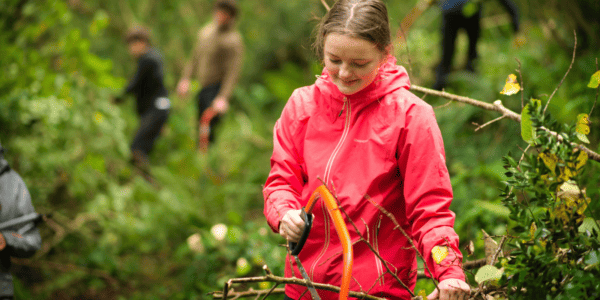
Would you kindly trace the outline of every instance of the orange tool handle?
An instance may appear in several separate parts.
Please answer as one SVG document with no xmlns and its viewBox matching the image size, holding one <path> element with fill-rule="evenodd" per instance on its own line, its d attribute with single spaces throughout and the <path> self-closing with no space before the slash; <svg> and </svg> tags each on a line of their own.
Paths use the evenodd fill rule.
<svg viewBox="0 0 600 300">
<path fill-rule="evenodd" d="M 343 270 L 340 294 L 339 299 L 342 300 L 346 300 L 348 297 L 352 273 L 353 259 L 353 251 L 352 244 L 349 233 L 344 220 L 337 204 L 336 200 L 325 185 L 321 185 L 312 194 L 304 210 L 310 216 L 314 205 L 319 198 L 323 199 L 324 203 L 327 208 L 329 215 L 333 218 L 334 225 L 342 245 L 343 251 Z"/>
</svg>

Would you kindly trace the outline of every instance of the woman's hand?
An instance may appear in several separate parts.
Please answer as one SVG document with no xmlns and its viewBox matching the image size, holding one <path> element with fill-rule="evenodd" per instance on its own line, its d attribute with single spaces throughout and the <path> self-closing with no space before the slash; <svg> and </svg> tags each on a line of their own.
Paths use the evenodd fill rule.
<svg viewBox="0 0 600 300">
<path fill-rule="evenodd" d="M 295 242 L 299 241 L 305 227 L 305 223 L 301 216 L 301 210 L 289 210 L 280 221 L 279 230 L 279 234 L 283 237 L 288 241 Z"/>
<path fill-rule="evenodd" d="M 438 285 L 439 290 L 435 289 L 431 294 L 427 296 L 428 300 L 436 299 L 443 300 L 464 300 L 469 299 L 470 295 L 470 286 L 465 282 L 461 280 L 457 279 L 448 279 L 441 281 Z"/>
</svg>

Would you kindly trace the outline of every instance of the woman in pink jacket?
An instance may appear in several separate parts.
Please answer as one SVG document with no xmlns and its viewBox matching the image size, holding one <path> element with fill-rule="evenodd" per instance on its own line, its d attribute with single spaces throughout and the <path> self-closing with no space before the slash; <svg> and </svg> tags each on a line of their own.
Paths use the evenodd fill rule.
<svg viewBox="0 0 600 300">
<path fill-rule="evenodd" d="M 429 295 L 429 299 L 468 299 L 470 287 L 464 282 L 458 236 L 453 229 L 455 215 L 449 209 L 452 198 L 452 190 L 446 165 L 442 137 L 431 106 L 409 92 L 410 83 L 405 68 L 396 65 L 396 60 L 391 54 L 391 40 L 386 5 L 380 0 L 340 0 L 335 3 L 320 24 L 315 45 L 325 67 L 315 84 L 297 89 L 291 96 L 274 128 L 274 148 L 271 160 L 271 170 L 264 189 L 265 215 L 271 228 L 289 241 L 298 241 L 305 226 L 299 212 L 314 190 L 324 182 L 337 198 L 341 207 L 358 229 L 360 233 L 346 220 L 353 244 L 354 264 L 350 289 L 389 299 L 410 299 L 410 295 L 390 273 L 365 242 L 354 243 L 363 236 L 387 263 L 390 269 L 410 288 L 414 289 L 417 271 L 416 253 L 407 239 L 388 216 L 371 202 L 376 203 L 392 214 L 405 232 L 411 236 L 438 283 L 439 289 Z M 325 206 L 319 201 L 313 210 L 313 225 L 299 258 L 312 281 L 340 286 L 341 279 L 342 249 Z M 311 299 L 304 286 L 286 285 L 286 299 Z M 445 247 L 450 254 L 439 263 L 434 262 L 431 250 L 436 246 Z M 300 274 L 295 262 L 287 258 L 286 277 Z M 322 299 L 338 299 L 335 293 L 318 290 Z"/>
</svg>

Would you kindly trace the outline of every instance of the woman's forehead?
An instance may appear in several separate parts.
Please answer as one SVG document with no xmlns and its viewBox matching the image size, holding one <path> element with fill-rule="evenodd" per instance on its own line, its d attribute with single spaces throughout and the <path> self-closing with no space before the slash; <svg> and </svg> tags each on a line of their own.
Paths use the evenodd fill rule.
<svg viewBox="0 0 600 300">
<path fill-rule="evenodd" d="M 367 59 L 378 55 L 379 51 L 374 43 L 363 39 L 345 34 L 331 33 L 325 37 L 324 48 L 325 54 L 340 56 L 345 56 L 358 59 L 362 58 Z"/>
</svg>

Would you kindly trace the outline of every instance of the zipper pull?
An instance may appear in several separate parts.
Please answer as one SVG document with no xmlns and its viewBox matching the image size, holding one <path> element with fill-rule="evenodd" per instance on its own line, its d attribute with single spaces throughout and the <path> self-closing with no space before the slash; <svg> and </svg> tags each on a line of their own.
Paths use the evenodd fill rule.
<svg viewBox="0 0 600 300">
<path fill-rule="evenodd" d="M 343 105 L 341 110 L 338 116 L 339 117 L 341 116 L 343 112 L 346 105 L 347 99 L 347 97 L 344 97 L 343 100 Z"/>
</svg>

